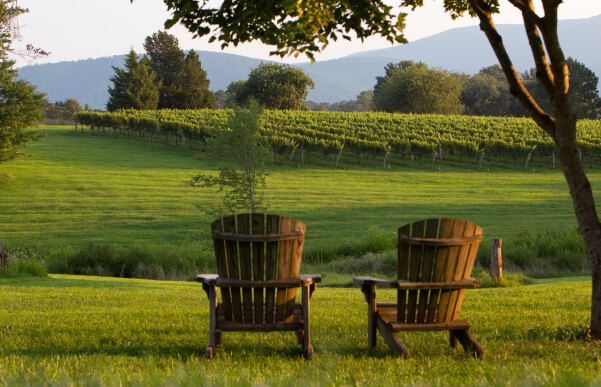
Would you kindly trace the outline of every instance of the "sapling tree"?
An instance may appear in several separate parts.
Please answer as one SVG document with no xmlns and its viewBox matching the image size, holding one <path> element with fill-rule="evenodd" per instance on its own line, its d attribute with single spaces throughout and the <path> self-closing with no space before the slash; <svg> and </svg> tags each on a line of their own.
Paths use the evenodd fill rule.
<svg viewBox="0 0 601 387">
<path fill-rule="evenodd" d="M 266 204 L 263 192 L 267 173 L 266 168 L 271 156 L 271 151 L 266 141 L 261 137 L 259 123 L 262 108 L 255 102 L 251 102 L 246 108 L 235 108 L 230 114 L 228 120 L 228 130 L 222 132 L 207 142 L 207 153 L 212 159 L 223 163 L 217 176 L 202 174 L 195 175 L 188 183 L 193 187 L 216 187 L 222 195 L 222 203 L 216 208 L 208 208 L 202 204 L 203 209 L 221 215 L 243 211 L 255 213 L 265 209 Z"/>
</svg>

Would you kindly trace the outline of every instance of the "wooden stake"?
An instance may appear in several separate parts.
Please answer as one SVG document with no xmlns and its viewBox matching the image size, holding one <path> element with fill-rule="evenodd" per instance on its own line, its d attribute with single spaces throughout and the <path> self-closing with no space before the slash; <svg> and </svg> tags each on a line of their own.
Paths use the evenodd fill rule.
<svg viewBox="0 0 601 387">
<path fill-rule="evenodd" d="M 490 275 L 497 281 L 503 281 L 502 260 L 502 239 L 498 238 L 494 238 L 492 241 L 492 251 L 491 258 Z"/>
</svg>

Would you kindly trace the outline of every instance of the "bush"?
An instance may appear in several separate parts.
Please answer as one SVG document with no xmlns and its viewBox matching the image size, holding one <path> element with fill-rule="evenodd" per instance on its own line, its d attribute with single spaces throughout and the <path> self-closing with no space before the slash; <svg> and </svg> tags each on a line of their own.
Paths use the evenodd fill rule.
<svg viewBox="0 0 601 387">
<path fill-rule="evenodd" d="M 54 259 L 50 266 L 50 272 L 56 272 L 74 274 L 109 276 L 129 278 L 166 279 L 193 279 L 199 271 L 210 271 L 215 269 L 212 255 L 189 251 L 185 252 L 179 251 L 165 251 L 141 247 L 123 248 L 107 245 L 90 244 L 83 249 L 62 259 Z"/>
<path fill-rule="evenodd" d="M 322 243 L 314 246 L 309 250 L 305 250 L 303 261 L 310 264 L 318 264 L 330 262 L 342 258 L 351 256 L 356 257 L 366 255 L 370 253 L 380 253 L 387 252 L 396 248 L 396 232 L 386 231 L 380 228 L 374 226 L 370 226 L 367 231 L 366 236 L 347 245 L 336 245 L 329 243 Z"/>
<path fill-rule="evenodd" d="M 0 276 L 10 278 L 33 277 L 47 277 L 47 265 L 41 254 L 35 250 L 14 250 L 9 252 L 0 245 Z"/>
<path fill-rule="evenodd" d="M 588 262 L 584 245 L 582 238 L 576 229 L 568 229 L 564 231 L 550 231 L 534 234 L 528 231 L 521 232 L 508 243 L 504 244 L 504 249 L 503 253 L 504 259 L 523 269 L 526 274 L 536 276 L 564 275 L 568 273 L 580 273 L 588 271 Z"/>
</svg>

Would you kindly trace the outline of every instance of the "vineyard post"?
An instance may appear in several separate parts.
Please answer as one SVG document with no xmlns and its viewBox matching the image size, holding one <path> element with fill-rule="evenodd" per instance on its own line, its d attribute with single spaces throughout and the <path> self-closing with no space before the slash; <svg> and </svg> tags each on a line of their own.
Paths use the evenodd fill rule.
<svg viewBox="0 0 601 387">
<path fill-rule="evenodd" d="M 503 271 L 502 266 L 503 268 L 502 259 L 502 239 L 498 238 L 493 238 L 492 241 L 491 257 L 490 274 L 493 279 L 498 282 L 503 281 Z"/>
</svg>

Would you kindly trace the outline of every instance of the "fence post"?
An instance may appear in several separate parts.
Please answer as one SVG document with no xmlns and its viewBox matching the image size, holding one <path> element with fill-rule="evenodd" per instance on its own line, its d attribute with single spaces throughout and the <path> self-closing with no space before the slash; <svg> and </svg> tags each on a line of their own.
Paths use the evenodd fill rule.
<svg viewBox="0 0 601 387">
<path fill-rule="evenodd" d="M 492 251 L 491 258 L 490 275 L 497 281 L 503 281 L 502 260 L 502 239 L 498 238 L 494 238 L 492 241 Z"/>
</svg>

